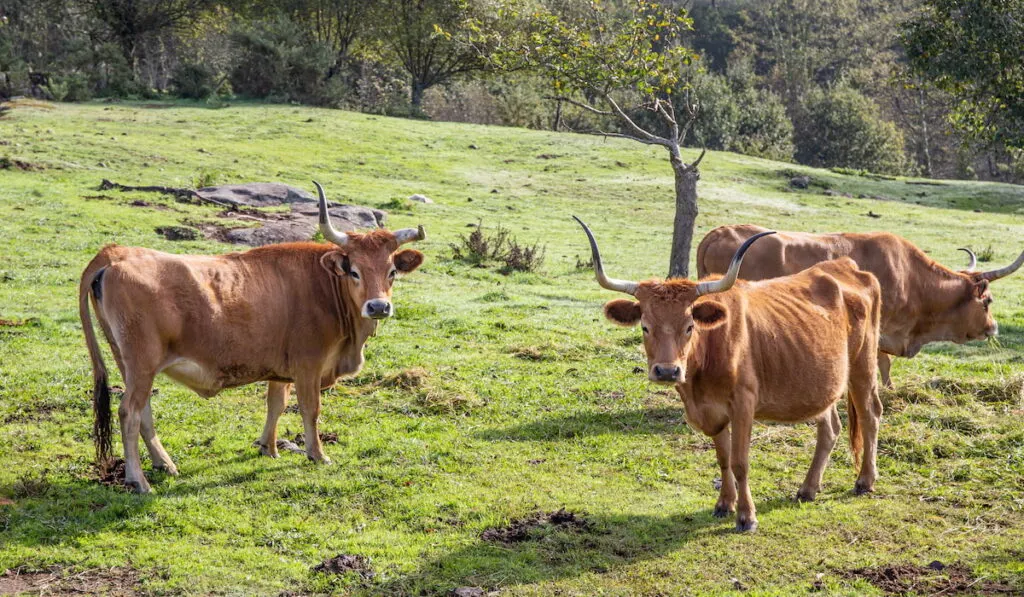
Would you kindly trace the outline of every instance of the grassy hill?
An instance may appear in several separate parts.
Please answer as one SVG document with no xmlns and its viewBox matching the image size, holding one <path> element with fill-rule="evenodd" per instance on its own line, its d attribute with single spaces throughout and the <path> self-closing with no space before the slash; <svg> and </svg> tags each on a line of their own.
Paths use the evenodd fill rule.
<svg viewBox="0 0 1024 597">
<path fill-rule="evenodd" d="M 795 594 L 817 589 L 833 594 L 882 594 L 879 566 L 922 594 L 964 586 L 1024 591 L 1024 399 L 1021 390 L 1024 349 L 1024 274 L 994 284 L 999 342 L 931 345 L 917 359 L 894 362 L 895 391 L 885 393 L 876 494 L 853 498 L 854 477 L 845 439 L 837 447 L 817 502 L 792 502 L 813 453 L 814 427 L 757 425 L 753 435 L 751 485 L 761 524 L 756 535 L 733 534 L 733 521 L 712 518 L 717 470 L 711 440 L 687 427 L 677 397 L 632 370 L 645 361 L 638 331 L 612 327 L 599 311 L 608 294 L 576 262 L 588 248 L 570 213 L 585 219 L 599 236 L 610 275 L 636 279 L 666 273 L 672 217 L 672 176 L 663 152 L 627 142 L 534 131 L 412 121 L 309 108 L 254 106 L 207 109 L 175 104 L 22 105 L 0 123 L 0 319 L 0 413 L 0 568 L 114 575 L 138 591 L 161 593 L 262 593 L 441 594 L 471 585 L 517 595 Z M 426 225 L 425 266 L 396 285 L 397 316 L 369 341 L 365 371 L 325 393 L 321 429 L 339 437 L 325 448 L 335 464 L 315 467 L 294 453 L 264 460 L 250 445 L 263 428 L 262 385 L 203 399 L 160 377 L 153 402 L 158 431 L 182 475 L 151 474 L 155 494 L 141 498 L 98 483 L 91 465 L 90 371 L 76 310 L 78 275 L 96 250 L 108 241 L 180 252 L 216 253 L 238 249 L 212 241 L 167 242 L 154 227 L 218 219 L 216 207 L 183 204 L 156 194 L 96 190 L 104 177 L 122 183 L 178 186 L 249 181 L 283 182 L 306 188 L 318 179 L 333 200 L 392 208 L 389 226 Z M 851 176 L 723 153 L 709 153 L 702 168 L 699 237 L 718 224 L 746 222 L 793 231 L 890 230 L 911 239 L 941 262 L 962 268 L 961 246 L 993 249 L 993 264 L 1004 265 L 1024 249 L 1024 188 L 988 183 L 933 183 Z M 486 229 L 503 225 L 521 242 L 547 245 L 546 261 L 540 273 L 503 274 L 453 261 L 450 246 L 481 220 Z M 586 522 L 540 525 L 516 543 L 484 539 L 483 531 L 564 507 Z M 340 553 L 365 556 L 375 574 L 322 575 L 311 568 Z M 302 431 L 298 413 L 284 414 L 281 435 Z M 812 176 L 808 191 L 788 187 L 794 173 Z M 398 200 L 417 192 L 437 203 L 409 206 Z M 951 567 L 940 572 L 925 567 L 934 560 Z"/>
</svg>

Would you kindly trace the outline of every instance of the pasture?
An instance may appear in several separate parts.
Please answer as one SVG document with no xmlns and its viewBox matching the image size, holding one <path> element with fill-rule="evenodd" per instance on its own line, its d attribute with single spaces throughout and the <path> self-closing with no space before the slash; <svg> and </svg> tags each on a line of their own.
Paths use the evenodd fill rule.
<svg viewBox="0 0 1024 597">
<path fill-rule="evenodd" d="M 751 486 L 761 525 L 757 534 L 734 534 L 732 521 L 713 518 L 718 471 L 711 439 L 687 427 L 674 391 L 647 382 L 639 330 L 611 326 L 600 309 L 613 296 L 594 282 L 584 235 L 569 215 L 587 220 L 600 240 L 609 276 L 636 279 L 665 274 L 671 233 L 672 175 L 663 150 L 623 141 L 524 130 L 391 119 L 347 112 L 283 106 L 242 105 L 213 109 L 184 104 L 99 104 L 21 106 L 0 123 L 0 428 L 0 569 L 105 575 L 127 590 L 156 594 L 445 594 L 457 587 L 477 587 L 504 595 L 881 594 L 904 587 L 916 594 L 1024 590 L 1024 273 L 993 284 L 999 341 L 930 345 L 914 360 L 894 360 L 894 390 L 884 392 L 876 493 L 857 498 L 845 431 L 837 446 L 816 503 L 800 504 L 792 500 L 811 459 L 815 434 L 811 425 L 755 425 L 751 455 Z M 395 285 L 396 314 L 367 345 L 364 371 L 324 393 L 321 430 L 337 437 L 324 447 L 334 464 L 320 467 L 293 453 L 267 460 L 250 445 L 263 428 L 265 385 L 242 387 L 205 400 L 161 377 L 152 403 L 160 438 L 182 472 L 175 478 L 147 471 L 155 494 L 140 497 L 100 483 L 92 466 L 90 370 L 77 313 L 77 278 L 92 255 L 108 241 L 178 252 L 217 253 L 239 248 L 209 240 L 168 242 L 155 227 L 219 220 L 216 206 L 184 204 L 164 195 L 97 190 L 101 180 L 182 187 L 249 181 L 285 182 L 312 191 L 311 178 L 322 182 L 330 199 L 389 210 L 389 227 L 426 226 L 425 265 Z M 992 266 L 1008 263 L 1024 249 L 1024 188 L 987 183 L 882 180 L 712 152 L 703 161 L 698 239 L 718 224 L 749 222 L 789 231 L 888 230 L 904 236 L 957 270 L 966 262 L 958 247 L 993 248 Z M 478 222 L 491 231 L 500 224 L 522 243 L 547 245 L 540 272 L 505 274 L 453 260 L 451 247 Z M 339 554 L 361 556 L 368 570 L 331 574 L 313 568 Z M 299 414 L 288 411 L 281 420 L 282 437 L 301 432 Z M 788 183 L 796 173 L 812 177 L 808 190 L 793 190 Z M 433 198 L 432 206 L 401 201 L 415 192 Z M 574 516 L 542 517 L 563 507 Z M 878 580 L 888 568 L 897 581 Z"/>
</svg>

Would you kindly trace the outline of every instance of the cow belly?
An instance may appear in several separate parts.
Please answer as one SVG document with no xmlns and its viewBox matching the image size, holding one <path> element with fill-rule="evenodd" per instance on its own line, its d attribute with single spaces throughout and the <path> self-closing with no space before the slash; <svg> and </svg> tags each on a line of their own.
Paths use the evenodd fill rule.
<svg viewBox="0 0 1024 597">
<path fill-rule="evenodd" d="M 213 396 L 223 387 L 218 381 L 218 377 L 215 372 L 192 360 L 180 358 L 165 367 L 162 372 L 175 381 L 191 389 L 202 396 L 207 397 Z"/>
</svg>

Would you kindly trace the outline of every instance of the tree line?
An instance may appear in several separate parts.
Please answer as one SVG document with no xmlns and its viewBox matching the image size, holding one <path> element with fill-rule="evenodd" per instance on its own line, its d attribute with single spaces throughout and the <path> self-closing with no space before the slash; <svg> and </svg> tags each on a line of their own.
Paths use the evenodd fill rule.
<svg viewBox="0 0 1024 597">
<path fill-rule="evenodd" d="M 0 97 L 28 95 L 62 101 L 84 101 L 99 97 L 130 98 L 178 97 L 214 102 L 234 98 L 319 105 L 392 115 L 526 127 L 636 135 L 630 124 L 652 131 L 667 122 L 657 108 L 672 105 L 682 131 L 678 143 L 818 166 L 894 174 L 1024 182 L 1024 66 L 1024 0 L 699 0 L 653 3 L 646 0 L 171 0 L 0 0 Z M 614 53 L 616 64 L 583 63 L 597 54 L 556 48 L 558 41 L 599 45 L 616 40 L 646 54 L 632 62 Z M 594 106 L 608 90 L 629 118 Z M 653 17 L 674 14 L 672 24 Z M 570 72 L 592 81 L 567 79 Z M 616 71 L 618 86 L 607 86 Z"/>
</svg>

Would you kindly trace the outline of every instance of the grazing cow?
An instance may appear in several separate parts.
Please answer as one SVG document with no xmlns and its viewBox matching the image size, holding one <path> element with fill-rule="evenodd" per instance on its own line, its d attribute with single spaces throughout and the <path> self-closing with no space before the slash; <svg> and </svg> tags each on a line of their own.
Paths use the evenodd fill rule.
<svg viewBox="0 0 1024 597">
<path fill-rule="evenodd" d="M 911 358 L 927 343 L 939 341 L 965 342 L 995 336 L 999 328 L 990 312 L 992 297 L 988 283 L 1013 273 L 1024 264 L 1023 252 L 1012 265 L 991 271 L 973 272 L 977 260 L 970 250 L 964 249 L 970 256 L 969 269 L 958 273 L 936 262 L 907 240 L 889 233 L 859 233 L 817 234 L 794 232 L 781 232 L 754 248 L 744 262 L 740 274 L 741 279 L 759 280 L 794 274 L 817 263 L 845 256 L 853 259 L 861 269 L 876 275 L 883 292 L 882 319 L 878 363 L 884 385 L 891 388 L 890 355 Z M 766 229 L 753 225 L 735 225 L 716 228 L 707 234 L 697 248 L 698 276 L 725 272 L 731 256 L 741 243 Z"/>
<path fill-rule="evenodd" d="M 177 475 L 176 467 L 160 443 L 154 428 L 150 396 L 155 375 L 162 372 L 206 398 L 224 389 L 268 380 L 266 423 L 259 443 L 262 454 L 277 457 L 277 423 L 294 383 L 303 422 L 307 456 L 314 461 L 327 463 L 317 429 L 321 390 L 334 384 L 339 377 L 354 374 L 362 367 L 364 343 L 374 333 L 378 321 L 394 314 L 390 299 L 396 274 L 414 271 L 423 261 L 423 254 L 415 250 L 398 250 L 401 244 L 424 239 L 424 228 L 345 234 L 332 227 L 323 188 L 315 182 L 319 195 L 320 229 L 329 244 L 301 243 L 274 245 L 218 256 L 176 255 L 143 248 L 106 245 L 84 270 L 80 287 L 80 314 L 93 367 L 94 385 L 95 437 L 99 463 L 106 464 L 111 456 L 110 402 L 107 375 L 90 317 L 90 301 L 124 379 L 125 391 L 118 411 L 125 458 L 125 484 L 141 494 L 151 490 L 141 468 L 138 443 L 140 431 L 155 467 Z"/>
<path fill-rule="evenodd" d="M 840 430 L 840 421 L 834 404 L 848 394 L 850 441 L 855 463 L 861 459 L 855 493 L 872 492 L 876 474 L 877 431 L 883 406 L 877 394 L 876 367 L 880 312 L 880 288 L 874 276 L 860 270 L 847 258 L 820 264 L 796 275 L 760 282 L 736 281 L 744 253 L 757 240 L 774 232 L 765 231 L 750 238 L 737 250 L 724 277 L 697 282 L 681 279 L 629 282 L 606 277 L 595 238 L 587 226 L 577 219 L 588 236 L 598 283 L 604 288 L 632 295 L 636 300 L 621 299 L 608 302 L 603 309 L 608 318 L 619 325 L 641 325 L 651 381 L 674 384 L 684 403 L 687 422 L 713 438 L 723 481 L 714 514 L 721 518 L 737 510 L 737 530 L 750 531 L 758 525 L 748 484 L 749 450 L 754 419 L 786 422 L 817 420 L 817 443 L 811 467 L 796 497 L 800 500 L 813 500 L 819 490 L 823 472 Z"/>
</svg>

